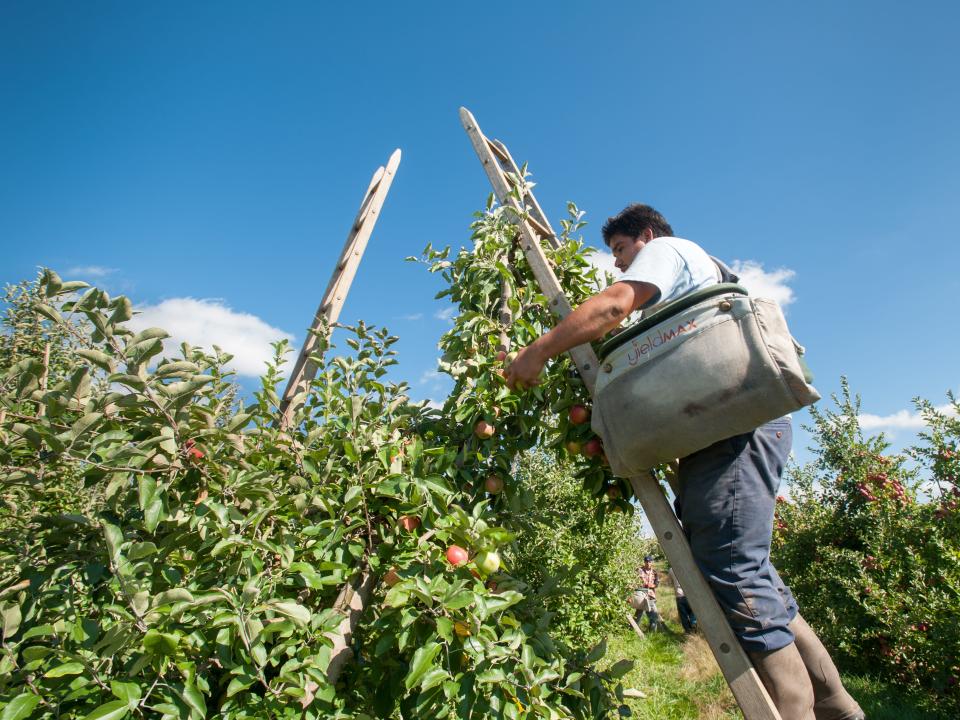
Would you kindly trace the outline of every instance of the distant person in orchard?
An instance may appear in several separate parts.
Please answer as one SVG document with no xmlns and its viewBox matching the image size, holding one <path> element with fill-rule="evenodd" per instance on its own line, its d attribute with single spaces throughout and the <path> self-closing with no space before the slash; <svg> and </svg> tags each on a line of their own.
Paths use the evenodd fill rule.
<svg viewBox="0 0 960 720">
<path fill-rule="evenodd" d="M 696 618 L 686 597 L 683 589 L 672 568 L 668 570 L 668 576 L 675 590 L 675 598 L 679 619 L 683 628 L 686 633 L 691 633 L 696 627 Z"/>
<path fill-rule="evenodd" d="M 679 460 L 679 491 L 675 506 L 695 559 L 784 720 L 852 720 L 864 717 L 862 710 L 844 688 L 829 654 L 798 612 L 798 604 L 769 561 L 776 493 L 792 442 L 791 419 L 784 416 L 744 434 L 727 438 Z M 694 242 L 677 237 L 663 216 L 648 205 L 634 204 L 608 220 L 601 230 L 622 278 L 584 302 L 556 326 L 520 351 L 503 373 L 510 389 L 537 385 L 545 362 L 579 345 L 596 340 L 617 328 L 634 310 L 642 309 L 648 314 L 673 300 L 718 283 L 736 281 L 731 272 Z"/>
<path fill-rule="evenodd" d="M 652 555 L 646 555 L 643 564 L 638 571 L 638 577 L 642 595 L 641 606 L 638 610 L 636 619 L 638 626 L 644 613 L 648 620 L 648 629 L 652 632 L 659 631 L 662 622 L 656 602 L 656 589 L 659 584 L 659 578 L 656 570 L 653 565 L 653 559 Z"/>
</svg>

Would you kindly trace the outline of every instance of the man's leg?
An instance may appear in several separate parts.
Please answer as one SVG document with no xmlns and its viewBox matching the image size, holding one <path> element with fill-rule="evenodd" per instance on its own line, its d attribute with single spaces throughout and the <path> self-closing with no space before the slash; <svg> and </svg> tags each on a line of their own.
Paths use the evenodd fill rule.
<svg viewBox="0 0 960 720">
<path fill-rule="evenodd" d="M 795 637 L 795 642 L 813 685 L 815 700 L 814 711 L 816 720 L 858 720 L 864 718 L 864 714 L 858 703 L 852 698 L 843 686 L 840 676 L 828 652 L 812 629 L 798 613 L 789 626 Z"/>
<path fill-rule="evenodd" d="M 776 492 L 791 447 L 792 433 L 789 419 L 784 418 L 767 424 L 752 432 L 726 439 L 681 460 L 678 474 L 680 495 L 677 499 L 677 510 L 694 557 L 743 647 L 750 655 L 784 720 L 812 718 L 814 695 L 789 626 L 797 609 L 788 607 L 778 585 L 782 585 L 769 559 Z"/>
<path fill-rule="evenodd" d="M 695 619 L 691 608 L 689 602 L 685 596 L 677 596 L 676 599 L 678 614 L 681 624 L 685 632 L 692 632 L 695 625 Z"/>
<path fill-rule="evenodd" d="M 655 632 L 660 629 L 661 621 L 655 599 L 653 598 L 648 598 L 648 617 L 649 627 L 652 632 Z"/>
<path fill-rule="evenodd" d="M 849 694 L 843 686 L 840 676 L 828 652 L 814 631 L 799 614 L 799 609 L 790 589 L 783 582 L 775 568 L 771 565 L 774 581 L 774 585 L 780 594 L 792 619 L 788 627 L 794 635 L 796 645 L 812 683 L 815 697 L 814 713 L 817 720 L 856 720 L 864 717 L 864 713 L 857 702 Z"/>
</svg>

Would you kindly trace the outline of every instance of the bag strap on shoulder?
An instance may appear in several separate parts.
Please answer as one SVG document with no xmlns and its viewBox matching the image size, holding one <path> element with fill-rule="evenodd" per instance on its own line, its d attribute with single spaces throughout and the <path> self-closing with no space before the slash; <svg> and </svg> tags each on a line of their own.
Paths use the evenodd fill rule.
<svg viewBox="0 0 960 720">
<path fill-rule="evenodd" d="M 721 278 L 720 282 L 725 284 L 728 283 L 738 283 L 740 279 L 739 276 L 734 273 L 724 262 L 713 256 L 708 256 L 717 266 L 720 272 Z"/>
</svg>

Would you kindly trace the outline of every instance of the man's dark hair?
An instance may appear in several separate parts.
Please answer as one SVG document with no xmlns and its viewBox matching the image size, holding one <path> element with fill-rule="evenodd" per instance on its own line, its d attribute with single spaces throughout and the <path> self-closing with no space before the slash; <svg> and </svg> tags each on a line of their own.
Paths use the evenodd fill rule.
<svg viewBox="0 0 960 720">
<path fill-rule="evenodd" d="M 673 236 L 673 229 L 663 216 L 653 208 L 644 204 L 631 204 L 615 216 L 609 218 L 602 228 L 602 235 L 605 243 L 609 245 L 610 239 L 615 235 L 622 234 L 635 239 L 648 228 L 652 230 L 654 237 Z"/>
</svg>

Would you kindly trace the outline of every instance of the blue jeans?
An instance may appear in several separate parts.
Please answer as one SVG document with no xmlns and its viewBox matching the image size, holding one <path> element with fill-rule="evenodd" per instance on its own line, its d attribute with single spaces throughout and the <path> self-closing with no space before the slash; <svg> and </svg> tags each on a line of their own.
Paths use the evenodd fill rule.
<svg viewBox="0 0 960 720">
<path fill-rule="evenodd" d="M 678 477 L 680 494 L 674 503 L 694 557 L 743 647 L 748 652 L 769 651 L 788 646 L 795 638 L 787 626 L 798 612 L 796 601 L 769 560 L 776 495 L 792 443 L 792 426 L 789 418 L 780 418 L 747 433 L 723 440 L 680 460 Z"/>
</svg>

